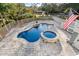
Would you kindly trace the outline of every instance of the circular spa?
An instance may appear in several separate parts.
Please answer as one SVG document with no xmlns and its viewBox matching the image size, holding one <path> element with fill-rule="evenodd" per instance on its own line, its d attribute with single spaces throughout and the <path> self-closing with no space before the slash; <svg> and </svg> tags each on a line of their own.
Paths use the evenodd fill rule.
<svg viewBox="0 0 79 59">
<path fill-rule="evenodd" d="M 45 41 L 52 42 L 56 42 L 58 40 L 58 36 L 55 32 L 49 31 L 44 31 L 46 32 L 42 32 L 41 35 L 44 40 L 45 38 Z"/>
<path fill-rule="evenodd" d="M 20 33 L 19 33 L 17 37 L 20 38 L 22 38 L 28 41 L 29 42 L 35 42 L 39 40 L 41 36 L 40 33 L 45 31 L 47 29 L 48 25 L 49 24 L 43 23 L 41 24 L 36 25 L 31 28 L 27 30 L 27 29 L 24 31 Z"/>
<path fill-rule="evenodd" d="M 57 36 L 55 32 L 47 31 L 43 33 L 44 36 L 48 38 L 55 38 Z"/>
</svg>

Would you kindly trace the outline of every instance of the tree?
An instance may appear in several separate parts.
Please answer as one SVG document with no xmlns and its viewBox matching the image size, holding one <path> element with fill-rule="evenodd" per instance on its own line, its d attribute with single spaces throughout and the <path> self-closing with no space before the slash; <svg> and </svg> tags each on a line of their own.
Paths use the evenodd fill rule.
<svg viewBox="0 0 79 59">
<path fill-rule="evenodd" d="M 6 24 L 6 20 L 4 18 L 6 10 L 7 12 L 7 7 L 9 7 L 5 4 L 0 3 L 0 17 L 2 20 L 2 21 L 6 28 L 8 30 L 6 25 L 4 24 Z"/>
<path fill-rule="evenodd" d="M 9 18 L 14 19 L 16 21 L 22 18 L 19 16 L 23 14 L 27 11 L 25 11 L 26 8 L 24 4 L 17 3 L 19 4 L 10 4 L 10 8 L 9 8 L 7 13 L 9 14 Z M 17 16 L 17 17 L 16 18 L 16 16 Z"/>
<path fill-rule="evenodd" d="M 22 19 L 23 16 L 22 16 L 22 14 L 28 13 L 25 11 L 26 10 L 26 7 L 25 4 L 22 3 L 0 3 L 0 19 L 2 19 L 2 20 L 0 20 L 0 22 L 2 22 L 3 23 L 3 25 L 6 25 L 6 23 L 11 22 L 11 21 L 16 21 Z M 20 16 L 21 15 L 21 16 Z"/>
<path fill-rule="evenodd" d="M 43 3 L 41 7 L 40 8 L 41 10 L 45 11 L 50 14 L 57 13 L 59 13 L 61 11 L 59 7 L 56 3 Z"/>
</svg>

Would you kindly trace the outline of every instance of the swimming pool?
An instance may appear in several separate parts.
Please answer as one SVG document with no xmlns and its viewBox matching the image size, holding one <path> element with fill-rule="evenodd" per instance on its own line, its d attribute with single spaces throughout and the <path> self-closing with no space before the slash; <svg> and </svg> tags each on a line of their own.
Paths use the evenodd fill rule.
<svg viewBox="0 0 79 59">
<path fill-rule="evenodd" d="M 46 30 L 43 34 L 45 37 L 50 38 L 55 38 L 57 36 L 55 32 L 47 31 Z"/>
<path fill-rule="evenodd" d="M 48 24 L 39 24 L 39 25 L 32 28 L 28 30 L 24 31 L 20 33 L 19 33 L 17 37 L 20 38 L 22 38 L 28 41 L 29 42 L 34 42 L 38 40 L 39 40 L 40 36 L 41 36 L 40 33 L 47 29 Z"/>
<path fill-rule="evenodd" d="M 20 38 L 22 38 L 28 41 L 29 42 L 35 42 L 39 40 L 41 36 L 41 32 L 44 32 L 44 35 L 49 38 L 51 38 L 55 37 L 56 34 L 52 32 L 46 32 L 45 31 L 49 28 L 48 27 L 48 24 L 44 23 L 40 24 L 39 24 L 28 30 L 22 31 L 24 32 L 19 33 L 17 37 Z"/>
</svg>

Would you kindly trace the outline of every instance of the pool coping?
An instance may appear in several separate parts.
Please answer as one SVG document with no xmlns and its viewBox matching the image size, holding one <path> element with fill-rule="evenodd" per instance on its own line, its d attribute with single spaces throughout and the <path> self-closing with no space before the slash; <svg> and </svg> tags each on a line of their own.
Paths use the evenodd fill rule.
<svg viewBox="0 0 79 59">
<path fill-rule="evenodd" d="M 58 33 L 55 32 L 53 33 L 56 33 L 57 36 L 54 38 L 48 38 L 43 35 L 44 32 L 41 32 L 41 36 L 45 41 L 52 42 L 56 42 L 57 41 L 59 37 Z M 51 32 L 53 32 L 52 30 Z M 49 30 L 48 29 L 48 31 L 49 31 Z M 46 32 L 46 31 L 45 30 L 45 32 Z"/>
</svg>

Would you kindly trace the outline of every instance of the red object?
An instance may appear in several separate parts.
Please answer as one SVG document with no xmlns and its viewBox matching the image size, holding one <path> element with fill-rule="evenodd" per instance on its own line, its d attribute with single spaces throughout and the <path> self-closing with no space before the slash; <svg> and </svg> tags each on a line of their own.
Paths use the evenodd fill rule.
<svg viewBox="0 0 79 59">
<path fill-rule="evenodd" d="M 66 30 L 76 19 L 79 15 L 74 15 L 73 13 L 66 21 L 64 24 L 64 29 Z"/>
</svg>

